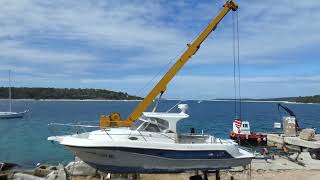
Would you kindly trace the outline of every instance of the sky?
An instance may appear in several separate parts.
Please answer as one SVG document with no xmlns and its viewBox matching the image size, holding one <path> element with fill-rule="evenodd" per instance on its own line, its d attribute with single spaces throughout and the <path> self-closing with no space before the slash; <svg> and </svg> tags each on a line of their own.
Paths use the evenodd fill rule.
<svg viewBox="0 0 320 180">
<path fill-rule="evenodd" d="M 179 56 L 187 46 L 220 10 L 225 1 L 221 0 L 182 1 L 156 0 L 54 0 L 0 0 L 0 86 L 8 86 L 8 70 L 12 70 L 12 85 L 19 87 L 97 88 L 126 92 L 133 95 L 144 96 Z M 252 0 L 237 0 L 239 23 L 239 48 L 241 83 L 241 96 L 248 98 L 264 98 L 313 95 L 320 94 L 320 37 L 319 33 L 320 27 L 320 0 L 266 0 L 262 1 Z M 179 99 L 201 99 L 234 98 L 233 73 L 233 17 L 237 14 L 229 13 L 202 45 L 200 49 L 169 84 L 164 97 Z"/>
</svg>

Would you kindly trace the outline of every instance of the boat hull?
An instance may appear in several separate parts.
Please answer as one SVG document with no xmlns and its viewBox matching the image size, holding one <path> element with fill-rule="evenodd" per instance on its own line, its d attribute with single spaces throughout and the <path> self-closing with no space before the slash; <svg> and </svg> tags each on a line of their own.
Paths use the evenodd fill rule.
<svg viewBox="0 0 320 180">
<path fill-rule="evenodd" d="M 22 112 L 0 112 L 0 119 L 10 119 L 19 118 L 23 118 L 28 111 L 24 111 Z"/>
<path fill-rule="evenodd" d="M 86 163 L 100 171 L 108 173 L 159 173 L 182 172 L 192 170 L 203 170 L 226 169 L 237 166 L 243 166 L 249 164 L 253 158 L 234 158 L 226 152 L 220 151 L 176 151 L 156 150 L 133 148 L 106 148 L 108 147 L 100 148 L 90 148 L 67 146 L 72 152 Z"/>
</svg>

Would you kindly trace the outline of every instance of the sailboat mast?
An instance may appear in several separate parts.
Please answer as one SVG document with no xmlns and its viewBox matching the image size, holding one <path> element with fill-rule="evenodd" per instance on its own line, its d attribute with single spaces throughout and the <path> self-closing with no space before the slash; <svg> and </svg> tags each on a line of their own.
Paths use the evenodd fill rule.
<svg viewBox="0 0 320 180">
<path fill-rule="evenodd" d="M 11 70 L 9 70 L 9 111 L 12 112 L 12 106 L 11 91 Z"/>
</svg>

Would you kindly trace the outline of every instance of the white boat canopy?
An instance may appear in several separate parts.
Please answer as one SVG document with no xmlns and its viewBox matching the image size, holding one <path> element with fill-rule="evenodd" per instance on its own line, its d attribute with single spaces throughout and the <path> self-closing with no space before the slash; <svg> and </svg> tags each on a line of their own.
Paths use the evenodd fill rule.
<svg viewBox="0 0 320 180">
<path fill-rule="evenodd" d="M 185 113 L 188 107 L 188 105 L 186 104 L 179 104 L 178 108 L 182 111 L 179 113 L 160 112 L 143 112 L 142 119 L 146 118 L 150 118 L 155 120 L 159 123 L 162 123 L 158 121 L 161 120 L 159 121 L 163 120 L 168 122 L 168 127 L 167 131 L 170 131 L 176 133 L 177 131 L 176 126 L 178 121 L 189 117 L 189 115 Z"/>
</svg>

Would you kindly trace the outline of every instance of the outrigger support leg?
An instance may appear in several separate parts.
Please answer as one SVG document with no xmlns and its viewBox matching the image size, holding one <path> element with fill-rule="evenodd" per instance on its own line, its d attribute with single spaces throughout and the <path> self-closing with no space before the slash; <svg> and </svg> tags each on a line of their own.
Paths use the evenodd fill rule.
<svg viewBox="0 0 320 180">
<path fill-rule="evenodd" d="M 203 171 L 203 180 L 208 180 L 208 171 Z"/>
<path fill-rule="evenodd" d="M 216 180 L 220 180 L 220 170 L 216 170 L 215 176 L 216 174 Z"/>
<path fill-rule="evenodd" d="M 199 175 L 199 171 L 197 170 L 196 169 L 195 174 L 194 176 L 190 176 L 189 179 L 190 180 L 203 180 L 201 176 Z"/>
</svg>

